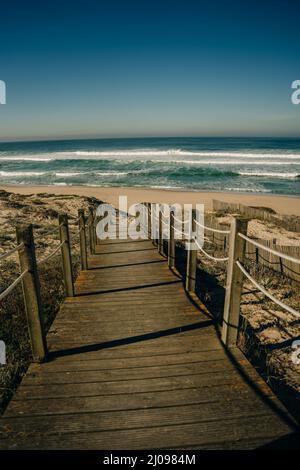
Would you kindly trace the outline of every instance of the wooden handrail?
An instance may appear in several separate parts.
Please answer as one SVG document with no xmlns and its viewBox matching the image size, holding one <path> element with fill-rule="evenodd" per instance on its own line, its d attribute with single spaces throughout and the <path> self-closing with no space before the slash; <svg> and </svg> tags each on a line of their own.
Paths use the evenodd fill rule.
<svg viewBox="0 0 300 470">
<path fill-rule="evenodd" d="M 81 267 L 82 270 L 87 270 L 88 268 L 87 254 L 86 233 L 85 217 L 83 209 L 79 209 L 78 212 L 78 218 L 79 222 L 78 226 L 79 232 L 80 247 Z"/>
<path fill-rule="evenodd" d="M 245 250 L 246 245 L 245 240 L 238 236 L 239 233 L 247 234 L 248 219 L 234 218 L 231 224 L 231 229 L 229 245 L 229 258 L 227 268 L 227 280 L 225 297 L 222 332 L 222 341 L 227 346 L 235 345 L 237 339 L 240 315 L 240 306 L 243 283 L 243 274 L 236 264 L 236 261 L 244 262 Z"/>
<path fill-rule="evenodd" d="M 50 261 L 60 250 L 61 254 L 64 282 L 67 296 L 74 296 L 73 272 L 68 218 L 66 214 L 60 214 L 58 218 L 58 226 L 45 234 L 47 236 L 59 230 L 60 238 L 60 243 L 53 251 L 43 258 L 36 260 L 35 245 L 33 234 L 33 225 L 27 225 L 17 226 L 16 231 L 17 246 L 5 253 L 0 257 L 0 261 L 4 260 L 15 253 L 18 254 L 21 273 L 0 295 L 0 301 L 10 294 L 11 291 L 21 283 L 23 287 L 23 295 L 31 344 L 33 362 L 41 362 L 47 359 L 47 343 L 45 333 L 43 318 L 43 310 L 38 272 L 39 266 Z M 87 248 L 84 210 L 78 210 L 79 237 L 81 264 L 81 269 L 87 269 Z"/>
<path fill-rule="evenodd" d="M 277 250 L 271 248 L 260 243 L 253 239 L 246 236 L 246 234 L 240 233 L 237 235 L 242 238 L 246 241 L 258 248 L 259 248 L 264 251 L 268 252 L 275 255 L 282 259 L 293 262 L 293 263 L 300 264 L 300 259 L 298 258 L 293 257 L 284 253 L 282 253 Z"/>
<path fill-rule="evenodd" d="M 196 283 L 197 259 L 197 252 L 195 249 L 191 249 L 191 245 L 189 250 L 188 249 L 187 258 L 186 283 L 186 288 L 187 292 L 195 293 Z M 195 233 L 196 229 L 196 209 L 192 209 L 190 214 L 189 233 L 189 238 L 188 242 L 190 245 L 194 242 L 193 234 Z"/>
<path fill-rule="evenodd" d="M 23 248 L 19 249 L 19 262 L 21 271 L 26 273 L 22 279 L 23 294 L 27 319 L 29 334 L 31 342 L 33 361 L 38 362 L 44 361 L 47 355 L 47 346 L 44 327 L 42 305 L 39 279 L 36 260 L 32 225 L 25 226 L 19 226 L 16 228 L 17 244 L 23 244 Z"/>
<path fill-rule="evenodd" d="M 59 217 L 60 231 L 61 251 L 63 271 L 65 287 L 66 294 L 69 298 L 74 296 L 73 273 L 70 245 L 70 237 L 68 223 L 68 219 L 67 214 L 60 214 Z"/>
<path fill-rule="evenodd" d="M 88 224 L 89 230 L 89 238 L 90 254 L 95 254 L 95 239 L 94 220 L 94 215 L 93 208 L 90 207 L 89 210 Z"/>
<path fill-rule="evenodd" d="M 159 254 L 163 256 L 164 254 L 164 244 L 163 235 L 162 216 L 162 212 L 159 206 L 158 223 L 158 250 Z"/>
<path fill-rule="evenodd" d="M 174 222 L 174 212 L 172 209 L 170 212 L 170 217 L 169 234 L 168 253 L 168 265 L 170 269 L 174 269 L 175 267 L 175 251 Z"/>
</svg>

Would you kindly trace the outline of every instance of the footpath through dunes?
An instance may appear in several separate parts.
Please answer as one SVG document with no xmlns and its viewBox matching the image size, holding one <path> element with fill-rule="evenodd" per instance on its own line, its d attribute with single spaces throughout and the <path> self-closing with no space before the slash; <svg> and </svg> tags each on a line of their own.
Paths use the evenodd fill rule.
<svg viewBox="0 0 300 470">
<path fill-rule="evenodd" d="M 96 246 L 96 253 L 89 256 L 89 269 L 81 272 L 75 284 L 76 296 L 66 298 L 48 335 L 50 355 L 49 362 L 31 365 L 18 390 L 1 420 L 1 435 L 0 448 L 5 449 L 184 449 L 245 449 L 271 445 L 290 438 L 297 429 L 287 412 L 237 348 L 226 350 L 220 341 L 213 321 L 187 294 L 178 275 L 169 269 L 165 258 L 159 254 L 150 240 L 126 240 L 106 240 Z"/>
</svg>

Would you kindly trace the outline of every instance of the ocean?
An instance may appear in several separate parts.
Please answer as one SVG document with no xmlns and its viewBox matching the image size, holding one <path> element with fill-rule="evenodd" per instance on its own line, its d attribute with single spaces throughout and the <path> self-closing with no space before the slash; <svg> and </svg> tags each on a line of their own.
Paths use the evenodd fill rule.
<svg viewBox="0 0 300 470">
<path fill-rule="evenodd" d="M 300 195 L 300 139 L 229 138 L 150 138 L 102 139 L 1 143 L 0 144 L 0 180 L 2 184 L 23 184 L 83 185 L 103 187 L 122 186 L 185 190 L 238 191 L 260 193 Z"/>
</svg>

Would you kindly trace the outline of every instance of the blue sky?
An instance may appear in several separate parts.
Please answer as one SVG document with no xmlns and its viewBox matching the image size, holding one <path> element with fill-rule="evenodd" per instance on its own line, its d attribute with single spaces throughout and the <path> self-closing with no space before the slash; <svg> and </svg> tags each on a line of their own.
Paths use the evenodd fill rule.
<svg viewBox="0 0 300 470">
<path fill-rule="evenodd" d="M 300 77 L 299 7 L 296 1 L 215 1 L 211 2 L 191 1 L 100 1 L 16 1 L 1 4 L 0 53 L 0 79 L 5 81 L 7 86 L 7 105 L 0 105 L 0 140 L 97 137 L 202 135 L 207 136 L 300 136 L 300 107 L 291 104 L 291 83 Z"/>
</svg>

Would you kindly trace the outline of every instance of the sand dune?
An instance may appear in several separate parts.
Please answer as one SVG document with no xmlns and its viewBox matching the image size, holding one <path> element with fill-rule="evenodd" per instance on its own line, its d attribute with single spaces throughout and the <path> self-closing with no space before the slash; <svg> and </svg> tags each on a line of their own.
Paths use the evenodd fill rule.
<svg viewBox="0 0 300 470">
<path fill-rule="evenodd" d="M 238 202 L 252 206 L 260 206 L 269 207 L 281 214 L 300 216 L 300 197 L 295 197 L 289 196 L 240 193 L 212 192 L 196 192 L 153 189 L 118 187 L 109 187 L 67 186 L 56 186 L 52 185 L 46 186 L 28 186 L 17 185 L 13 186 L 2 186 L 1 189 L 22 194 L 29 194 L 47 192 L 54 194 L 70 195 L 75 194 L 81 196 L 93 196 L 111 203 L 116 206 L 118 205 L 118 199 L 120 195 L 127 195 L 129 205 L 139 202 L 156 202 L 172 204 L 173 203 L 203 203 L 206 211 L 212 209 L 212 200 L 217 199 L 230 202 Z"/>
</svg>

